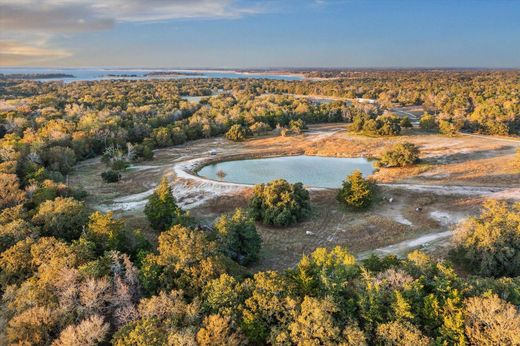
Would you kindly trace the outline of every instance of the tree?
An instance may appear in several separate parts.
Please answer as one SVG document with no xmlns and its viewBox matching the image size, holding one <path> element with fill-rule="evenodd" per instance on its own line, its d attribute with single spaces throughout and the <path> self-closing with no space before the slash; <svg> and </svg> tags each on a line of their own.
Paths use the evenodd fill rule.
<svg viewBox="0 0 520 346">
<path fill-rule="evenodd" d="M 149 199 L 145 207 L 144 212 L 153 229 L 159 231 L 163 231 L 173 225 L 178 224 L 183 222 L 183 212 L 177 205 L 167 178 L 163 177 L 159 185 Z"/>
<path fill-rule="evenodd" d="M 253 196 L 249 203 L 252 217 L 266 224 L 278 226 L 287 226 L 299 221 L 309 215 L 311 209 L 309 193 L 301 183 L 291 184 L 283 179 L 278 179 L 265 184 L 260 184 L 256 185 L 253 191 Z"/>
<path fill-rule="evenodd" d="M 25 197 L 25 192 L 22 190 L 20 190 L 19 182 L 17 176 L 14 174 L 10 174 L 0 173 L 0 210 L 7 208 L 12 207 L 24 201 Z"/>
<path fill-rule="evenodd" d="M 51 170 L 58 171 L 63 174 L 68 174 L 72 170 L 74 165 L 76 162 L 76 157 L 74 152 L 71 148 L 59 146 L 55 146 L 48 149 L 43 156 L 45 161 L 47 165 Z"/>
<path fill-rule="evenodd" d="M 339 324 L 334 315 L 339 311 L 338 306 L 333 302 L 331 298 L 319 299 L 305 296 L 299 309 L 293 311 L 294 314 L 293 321 L 289 326 L 290 335 L 293 343 L 299 345 L 309 344 L 310 345 L 329 345 L 338 343 L 341 336 L 341 331 Z"/>
<path fill-rule="evenodd" d="M 35 306 L 16 315 L 9 321 L 6 332 L 7 332 L 7 338 L 10 344 L 22 344 L 43 345 L 50 344 L 52 338 L 52 334 L 58 322 L 57 319 L 57 313 L 49 308 L 40 306 Z"/>
<path fill-rule="evenodd" d="M 93 315 L 82 321 L 77 325 L 70 325 L 63 330 L 58 338 L 52 344 L 52 346 L 70 346 L 74 345 L 81 346 L 95 346 L 103 342 L 107 337 L 109 329 L 109 325 L 103 321 L 103 317 L 97 315 Z"/>
<path fill-rule="evenodd" d="M 255 135 L 260 135 L 265 134 L 272 130 L 272 128 L 267 124 L 263 122 L 254 122 L 249 128 L 251 132 Z"/>
<path fill-rule="evenodd" d="M 117 171 L 111 170 L 107 170 L 109 171 L 102 172 L 101 175 L 102 178 L 105 183 L 113 183 L 117 182 L 121 180 L 121 173 L 120 173 Z"/>
<path fill-rule="evenodd" d="M 415 144 L 406 142 L 404 143 L 398 143 L 386 149 L 379 160 L 378 164 L 383 167 L 401 167 L 414 164 L 419 161 L 419 149 Z"/>
<path fill-rule="evenodd" d="M 496 295 L 482 297 L 474 297 L 468 298 L 465 304 L 465 332 L 471 344 L 476 345 L 490 346 L 495 345 L 520 345 L 520 314 L 515 306 L 501 299 Z"/>
<path fill-rule="evenodd" d="M 437 121 L 435 117 L 427 113 L 424 113 L 419 120 L 420 128 L 426 131 L 430 131 L 433 132 L 438 130 L 438 126 Z"/>
<path fill-rule="evenodd" d="M 76 200 L 70 197 L 65 198 L 59 197 L 55 199 L 46 201 L 39 205 L 36 213 L 32 219 L 34 224 L 41 227 L 42 234 L 55 236 L 70 241 L 79 237 L 83 231 L 83 227 L 87 222 L 89 213 L 84 203 Z"/>
<path fill-rule="evenodd" d="M 400 121 L 400 126 L 403 128 L 412 128 L 413 126 L 411 122 L 409 117 L 407 116 L 403 117 L 402 117 Z"/>
<path fill-rule="evenodd" d="M 239 142 L 246 140 L 248 136 L 248 129 L 238 124 L 234 124 L 236 125 L 232 125 L 225 135 L 226 138 L 232 141 Z"/>
<path fill-rule="evenodd" d="M 97 253 L 102 254 L 108 250 L 116 250 L 120 248 L 124 240 L 124 221 L 115 219 L 112 212 L 104 214 L 98 211 L 90 215 L 89 222 L 86 229 L 85 238 L 95 244 Z"/>
<path fill-rule="evenodd" d="M 454 236 L 454 241 L 458 248 L 457 255 L 467 264 L 467 268 L 481 275 L 490 276 L 520 276 L 520 203 L 516 203 L 509 207 L 505 201 L 489 200 L 484 203 L 482 214 L 478 217 L 472 217 L 458 226 Z"/>
<path fill-rule="evenodd" d="M 220 253 L 218 245 L 215 241 L 209 240 L 203 232 L 179 225 L 175 225 L 168 230 L 163 232 L 159 236 L 158 255 L 150 254 L 144 259 L 141 268 L 141 276 L 143 284 L 148 290 L 154 292 L 159 288 L 166 289 L 183 289 L 186 294 L 198 294 L 209 281 L 217 278 L 227 270 L 224 259 Z"/>
<path fill-rule="evenodd" d="M 431 340 L 422 334 L 420 330 L 419 330 L 411 324 L 394 321 L 389 323 L 381 324 L 377 327 L 376 335 L 377 345 L 394 346 L 410 345 L 419 346 L 427 346 L 431 344 Z"/>
<path fill-rule="evenodd" d="M 261 239 L 258 233 L 253 219 L 248 216 L 244 210 L 236 209 L 233 215 L 223 215 L 216 220 L 215 227 L 218 234 L 224 250 L 227 255 L 232 259 L 243 265 L 249 264 L 255 261 L 258 257 L 261 247 Z"/>
<path fill-rule="evenodd" d="M 198 332 L 196 337 L 197 341 L 200 346 L 237 346 L 246 344 L 246 338 L 238 331 L 237 331 L 229 317 L 225 317 L 218 315 L 210 315 L 204 319 L 203 327 Z"/>
<path fill-rule="evenodd" d="M 302 131 L 307 127 L 302 119 L 298 119 L 296 120 L 291 120 L 289 123 L 289 131 L 294 134 L 298 135 L 302 133 Z"/>
<path fill-rule="evenodd" d="M 338 192 L 337 199 L 342 203 L 349 207 L 357 209 L 363 209 L 369 207 L 373 200 L 374 196 L 374 187 L 371 181 L 363 178 L 362 174 L 358 169 L 344 180 L 342 187 Z"/>
<path fill-rule="evenodd" d="M 463 125 L 459 122 L 455 120 L 451 119 L 440 119 L 439 122 L 439 131 L 443 134 L 450 136 L 454 136 L 455 135 L 459 132 Z"/>
</svg>

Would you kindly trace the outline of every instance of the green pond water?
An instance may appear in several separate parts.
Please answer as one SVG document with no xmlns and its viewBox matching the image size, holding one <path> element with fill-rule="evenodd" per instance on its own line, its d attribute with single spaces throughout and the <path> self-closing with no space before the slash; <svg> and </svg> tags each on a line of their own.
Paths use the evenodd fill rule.
<svg viewBox="0 0 520 346">
<path fill-rule="evenodd" d="M 308 186 L 330 188 L 339 188 L 346 176 L 351 174 L 354 170 L 360 170 L 365 177 L 373 173 L 374 169 L 372 162 L 364 158 L 339 158 L 312 156 L 305 156 L 290 156 L 269 158 L 227 161 L 217 163 L 208 165 L 199 170 L 198 175 L 209 179 L 244 184 L 252 184 L 265 183 L 275 179 L 282 178 L 292 183 L 300 182 Z M 225 176 L 219 176 L 217 172 L 224 172 Z"/>
</svg>

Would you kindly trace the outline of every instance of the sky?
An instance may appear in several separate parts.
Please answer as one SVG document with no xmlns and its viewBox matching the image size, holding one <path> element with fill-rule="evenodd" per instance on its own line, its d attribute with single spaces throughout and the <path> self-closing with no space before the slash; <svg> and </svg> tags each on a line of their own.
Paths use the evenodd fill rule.
<svg viewBox="0 0 520 346">
<path fill-rule="evenodd" d="M 74 67 L 79 66 L 258 68 L 312 67 L 520 67 L 520 0 L 226 0 L 0 0 L 0 66 Z"/>
</svg>

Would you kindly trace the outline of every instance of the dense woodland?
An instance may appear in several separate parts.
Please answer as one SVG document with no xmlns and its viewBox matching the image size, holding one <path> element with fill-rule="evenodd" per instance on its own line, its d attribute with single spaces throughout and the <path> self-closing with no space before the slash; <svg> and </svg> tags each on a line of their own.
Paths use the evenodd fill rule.
<svg viewBox="0 0 520 346">
<path fill-rule="evenodd" d="M 153 149 L 224 134 L 234 141 L 276 130 L 282 135 L 301 132 L 308 123 L 346 122 L 351 130 L 372 136 L 398 135 L 406 123 L 387 110 L 398 105 L 424 105 L 426 130 L 436 131 L 445 128 L 489 134 L 518 135 L 520 131 L 520 73 L 516 71 L 345 71 L 331 75 L 315 75 L 334 79 L 297 81 L 194 79 L 150 81 L 48 82 L 0 80 L 0 287 L 3 302 L 0 312 L 0 339 L 8 344 L 43 345 L 243 345 L 247 344 L 314 345 L 520 345 L 520 204 L 487 201 L 481 215 L 457 227 L 455 249 L 447 260 L 434 259 L 418 251 L 404 259 L 372 257 L 359 263 L 345 248 L 319 249 L 302 257 L 298 265 L 284 271 L 251 273 L 247 266 L 257 260 L 261 244 L 254 221 L 283 227 L 303 220 L 313 208 L 306 190 L 299 184 L 292 185 L 280 180 L 257 186 L 249 208 L 219 217 L 211 229 L 203 228 L 177 205 L 166 180 L 162 181 L 144 211 L 159 241 L 151 244 L 139 230 L 126 228 L 124 220 L 89 209 L 84 202 L 85 193 L 66 185 L 66 178 L 78 161 L 101 155 L 108 168 L 103 180 L 115 182 L 131 161 L 153 158 Z M 357 174 L 346 179 L 337 201 L 355 209 L 369 206 L 375 187 Z M 414 164 L 417 160 L 417 149 L 407 146 L 391 148 L 381 164 L 389 166 Z M 290 94 L 335 96 L 354 100 L 319 103 Z M 198 103 L 187 102 L 182 96 L 211 96 Z M 375 104 L 356 102 L 355 98 L 376 99 Z"/>
</svg>

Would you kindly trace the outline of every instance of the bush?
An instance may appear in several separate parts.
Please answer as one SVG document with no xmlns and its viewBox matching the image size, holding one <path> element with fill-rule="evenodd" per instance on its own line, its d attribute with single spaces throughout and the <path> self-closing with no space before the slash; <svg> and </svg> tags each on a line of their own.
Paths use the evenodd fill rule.
<svg viewBox="0 0 520 346">
<path fill-rule="evenodd" d="M 223 215 L 216 220 L 215 227 L 226 255 L 242 265 L 246 265 L 255 261 L 258 257 L 261 246 L 261 239 L 258 233 L 253 219 L 248 216 L 245 212 L 237 208 L 233 215 Z"/>
<path fill-rule="evenodd" d="M 255 135 L 260 135 L 265 134 L 272 130 L 272 128 L 267 124 L 263 122 L 256 122 L 249 127 L 249 128 L 251 132 Z"/>
<path fill-rule="evenodd" d="M 419 162 L 419 149 L 415 144 L 411 143 L 397 143 L 391 147 L 386 150 L 383 154 L 378 163 L 382 167 L 401 167 L 413 164 Z"/>
<path fill-rule="evenodd" d="M 424 113 L 420 120 L 419 119 L 420 128 L 426 131 L 428 131 L 433 132 L 438 130 L 438 125 L 435 117 L 427 113 Z"/>
<path fill-rule="evenodd" d="M 120 159 L 118 160 L 114 160 L 111 165 L 112 170 L 115 171 L 125 171 L 130 165 L 127 161 Z"/>
<path fill-rule="evenodd" d="M 362 174 L 358 169 L 345 179 L 345 180 L 337 196 L 337 200 L 349 207 L 359 209 L 363 209 L 369 207 L 373 200 L 374 194 L 374 187 L 371 181 L 363 178 Z"/>
<path fill-rule="evenodd" d="M 256 185 L 253 192 L 253 196 L 249 204 L 251 209 L 252 217 L 266 224 L 278 226 L 287 226 L 299 221 L 306 217 L 310 212 L 310 200 L 308 192 L 301 183 L 291 184 L 283 179 L 278 179 L 265 184 Z"/>
<path fill-rule="evenodd" d="M 179 224 L 184 222 L 184 218 L 185 216 L 182 211 L 177 205 L 167 178 L 163 177 L 159 185 L 150 198 L 145 207 L 144 212 L 153 229 L 160 231 L 163 231 L 169 228 L 173 225 Z"/>
<path fill-rule="evenodd" d="M 439 131 L 443 134 L 450 136 L 454 136 L 455 135 L 459 132 L 462 127 L 463 124 L 460 123 L 456 121 L 449 119 L 441 119 L 443 120 L 439 120 Z"/>
<path fill-rule="evenodd" d="M 102 172 L 101 175 L 102 178 L 105 183 L 114 183 L 120 181 L 121 177 L 121 174 L 118 172 L 113 170 L 109 170 L 109 171 Z"/>
<path fill-rule="evenodd" d="M 302 119 L 297 119 L 299 120 L 291 120 L 289 123 L 289 128 L 290 132 L 297 135 L 302 133 L 303 130 L 307 128 L 305 124 Z"/>
<path fill-rule="evenodd" d="M 462 223 L 457 229 L 454 236 L 454 241 L 457 246 L 456 259 L 463 261 L 468 269 L 480 275 L 487 276 L 520 276 L 520 202 L 510 206 L 505 202 L 489 200 L 484 203 L 484 209 L 480 216 L 471 218 Z"/>
<path fill-rule="evenodd" d="M 404 116 L 406 117 L 401 118 L 400 122 L 400 126 L 403 128 L 412 128 L 413 126 L 409 118 L 410 117 Z"/>
<path fill-rule="evenodd" d="M 237 142 L 243 141 L 247 138 L 249 133 L 248 129 L 240 125 L 236 124 L 235 124 L 226 132 L 225 137 L 230 140 Z"/>
</svg>

